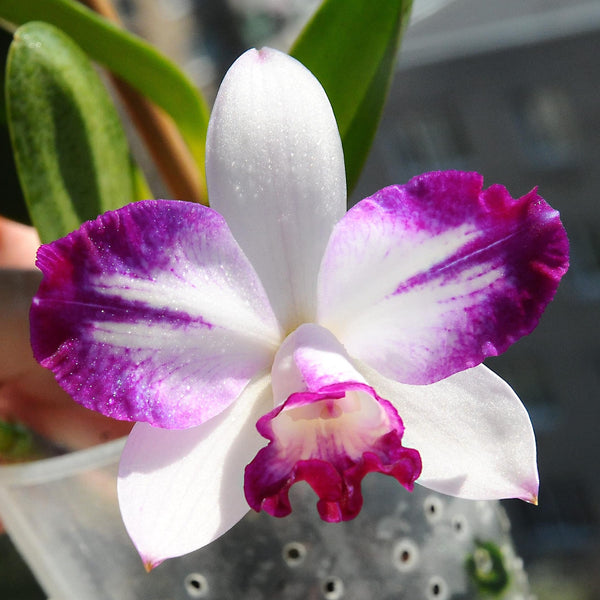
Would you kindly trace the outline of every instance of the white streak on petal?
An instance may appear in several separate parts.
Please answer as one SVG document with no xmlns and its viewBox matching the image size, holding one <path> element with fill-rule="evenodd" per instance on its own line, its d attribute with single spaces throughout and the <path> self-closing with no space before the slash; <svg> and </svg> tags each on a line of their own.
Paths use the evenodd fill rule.
<svg viewBox="0 0 600 600">
<path fill-rule="evenodd" d="M 399 284 L 431 269 L 445 258 L 454 254 L 463 246 L 476 239 L 478 232 L 469 224 L 462 225 L 433 237 L 426 231 L 403 232 L 400 228 L 387 232 L 377 220 L 350 229 L 350 235 L 344 231 L 348 223 L 353 224 L 349 216 L 337 227 L 324 258 L 319 283 L 319 322 L 341 335 L 345 335 L 349 325 L 354 329 L 354 319 L 378 304 L 391 300 Z"/>
<path fill-rule="evenodd" d="M 381 371 L 401 381 L 424 383 L 442 378 L 447 374 L 444 362 L 442 343 L 449 349 L 459 346 L 463 338 L 470 336 L 470 309 L 480 298 L 485 298 L 496 282 L 502 282 L 503 269 L 485 271 L 478 266 L 464 271 L 450 281 L 435 285 L 430 282 L 417 286 L 403 293 L 382 298 L 351 321 L 347 328 L 338 330 L 340 337 L 351 354 L 379 367 Z M 434 348 L 441 356 L 432 357 Z"/>
<path fill-rule="evenodd" d="M 164 560 L 193 551 L 209 543 L 221 535 L 241 519 L 249 509 L 243 493 L 243 472 L 245 466 L 265 443 L 255 428 L 256 421 L 266 409 L 270 394 L 270 377 L 264 376 L 251 382 L 238 400 L 228 409 L 209 421 L 197 427 L 180 431 L 158 429 L 142 423 L 136 424 L 128 439 L 121 459 L 118 487 L 120 506 L 125 525 L 145 564 L 151 569 Z"/>
<path fill-rule="evenodd" d="M 236 239 L 256 269 L 283 330 L 290 331 L 301 323 L 314 321 L 317 273 L 332 227 L 346 212 L 345 170 L 341 142 L 332 110 L 324 91 L 314 76 L 298 62 L 283 53 L 268 49 L 248 51 L 234 63 L 222 83 L 212 114 L 207 137 L 207 181 L 211 206 L 225 217 Z"/>
<path fill-rule="evenodd" d="M 227 273 L 225 266 L 217 263 L 211 267 L 206 265 L 203 269 L 188 269 L 177 272 L 167 269 L 155 272 L 153 279 L 133 279 L 127 275 L 116 274 L 109 276 L 105 275 L 98 277 L 95 284 L 100 293 L 108 297 L 117 296 L 126 301 L 142 301 L 146 307 L 160 309 L 166 306 L 192 319 L 196 318 L 213 326 L 235 331 L 236 335 L 246 337 L 274 351 L 280 341 L 278 327 L 268 303 L 253 290 L 249 281 L 243 278 L 242 273 Z"/>
</svg>

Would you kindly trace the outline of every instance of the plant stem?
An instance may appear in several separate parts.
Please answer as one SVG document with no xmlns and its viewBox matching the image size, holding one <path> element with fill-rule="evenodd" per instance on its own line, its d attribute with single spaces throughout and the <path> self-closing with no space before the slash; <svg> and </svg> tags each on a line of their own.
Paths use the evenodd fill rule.
<svg viewBox="0 0 600 600">
<path fill-rule="evenodd" d="M 144 141 L 162 177 L 175 199 L 193 201 L 207 204 L 207 194 L 193 159 L 183 139 L 170 117 L 126 82 L 113 74 L 109 73 L 114 86 L 140 135 Z M 119 16 L 110 0 L 79 0 L 84 4 L 102 16 L 117 24 L 121 24 Z"/>
</svg>

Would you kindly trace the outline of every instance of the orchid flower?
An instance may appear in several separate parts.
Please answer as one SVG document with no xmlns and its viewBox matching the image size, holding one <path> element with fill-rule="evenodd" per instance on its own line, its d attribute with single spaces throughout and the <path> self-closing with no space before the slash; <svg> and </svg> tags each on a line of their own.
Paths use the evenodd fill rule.
<svg viewBox="0 0 600 600">
<path fill-rule="evenodd" d="M 297 61 L 272 49 L 249 50 L 232 65 L 219 90 L 208 131 L 206 167 L 211 208 L 181 201 L 142 201 L 103 215 L 64 238 L 39 248 L 38 265 L 45 275 L 31 310 L 32 340 L 35 356 L 80 404 L 114 418 L 136 422 L 123 450 L 118 479 L 119 502 L 126 527 L 147 568 L 203 546 L 227 531 L 251 508 L 282 517 L 292 511 L 287 491 L 296 481 L 307 481 L 319 497 L 317 509 L 325 521 L 347 520 L 361 511 L 361 479 L 369 472 L 387 473 L 410 490 L 415 481 L 434 490 L 473 499 L 516 497 L 535 503 L 538 489 L 535 442 L 527 412 L 510 387 L 480 363 L 533 330 L 567 267 L 568 242 L 557 213 L 534 191 L 516 200 L 499 184 L 483 190 L 480 174 L 454 171 L 429 173 L 379 191 L 347 212 L 343 152 L 332 109 L 318 81 Z"/>
</svg>

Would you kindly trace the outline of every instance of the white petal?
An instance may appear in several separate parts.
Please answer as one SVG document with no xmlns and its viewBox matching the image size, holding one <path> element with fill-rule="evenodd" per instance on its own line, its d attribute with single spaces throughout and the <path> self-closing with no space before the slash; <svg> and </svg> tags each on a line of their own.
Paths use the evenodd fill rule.
<svg viewBox="0 0 600 600">
<path fill-rule="evenodd" d="M 246 466 L 265 443 L 255 428 L 256 421 L 270 406 L 270 376 L 263 376 L 249 385 L 238 400 L 228 409 L 209 421 L 195 428 L 184 430 L 167 430 L 155 428 L 144 423 L 137 423 L 128 439 L 121 459 L 118 487 L 120 507 L 125 525 L 147 568 L 153 568 L 166 559 L 194 551 L 220 536 L 241 519 L 249 509 L 243 493 L 243 473 Z"/>
<path fill-rule="evenodd" d="M 324 91 L 314 76 L 298 62 L 285 54 L 269 49 L 248 51 L 234 63 L 222 83 L 213 110 L 208 132 L 206 166 L 210 205 L 224 216 L 238 242 L 254 266 L 265 288 L 283 329 L 290 331 L 301 323 L 314 320 L 317 272 L 333 225 L 342 217 L 346 209 L 346 187 L 342 146 L 333 113 Z"/>
<path fill-rule="evenodd" d="M 364 365 L 360 365 L 360 371 L 379 394 L 389 400 L 396 408 L 405 425 L 404 443 L 420 452 L 423 466 L 422 474 L 417 482 L 433 490 L 459 497 L 474 499 L 518 498 L 536 503 L 538 488 L 535 439 L 528 414 L 518 397 L 503 380 L 483 365 L 456 374 L 434 384 L 416 386 L 398 383 L 385 378 Z"/>
</svg>

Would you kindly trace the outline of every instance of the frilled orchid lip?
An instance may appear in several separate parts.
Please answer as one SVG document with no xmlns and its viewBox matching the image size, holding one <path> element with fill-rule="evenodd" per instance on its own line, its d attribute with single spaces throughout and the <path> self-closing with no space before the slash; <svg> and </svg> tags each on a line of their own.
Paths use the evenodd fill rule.
<svg viewBox="0 0 600 600">
<path fill-rule="evenodd" d="M 30 312 L 33 352 L 77 402 L 111 417 L 137 421 L 123 451 L 119 473 L 119 503 L 127 530 L 148 567 L 208 544 L 237 522 L 248 509 L 243 487 L 252 506 L 285 513 L 288 487 L 303 477 L 318 491 L 320 513 L 332 521 L 354 514 L 360 506 L 360 479 L 369 471 L 387 472 L 409 488 L 415 480 L 435 490 L 475 499 L 513 497 L 534 500 L 538 486 L 535 441 L 528 414 L 512 389 L 479 363 L 487 356 L 497 354 L 534 328 L 568 266 L 568 242 L 558 214 L 535 191 L 515 200 L 502 185 L 484 189 L 480 174 L 453 171 L 429 173 L 379 191 L 346 212 L 343 150 L 331 107 L 318 81 L 295 60 L 274 50 L 245 52 L 225 76 L 214 105 L 207 138 L 207 182 L 212 209 L 184 202 L 150 201 L 133 204 L 84 224 L 79 230 L 40 249 L 37 263 L 45 275 Z"/>
<path fill-rule="evenodd" d="M 262 510 L 279 517 L 288 515 L 292 510 L 288 495 L 290 487 L 298 481 L 307 481 L 319 497 L 317 507 L 322 520 L 333 522 L 353 519 L 362 507 L 361 481 L 368 472 L 378 472 L 393 476 L 410 491 L 421 470 L 421 462 L 418 452 L 402 445 L 404 426 L 395 408 L 375 392 L 352 366 L 343 348 L 331 333 L 315 325 L 304 324 L 286 339 L 275 358 L 272 374 L 275 393 L 281 393 L 294 382 L 301 388 L 289 396 L 285 402 L 258 421 L 257 429 L 269 443 L 245 469 L 245 492 L 249 505 L 257 511 Z"/>
<path fill-rule="evenodd" d="M 288 516 L 292 510 L 288 495 L 291 486 L 298 481 L 307 481 L 319 497 L 317 508 L 322 519 L 329 522 L 338 522 L 356 518 L 362 507 L 361 481 L 369 472 L 377 472 L 392 476 L 410 491 L 421 471 L 421 461 L 417 450 L 403 447 L 401 442 L 403 427 L 396 411 L 388 402 L 377 397 L 372 388 L 351 382 L 345 382 L 314 394 L 299 394 L 290 398 L 290 406 L 280 407 L 259 420 L 257 427 L 260 434 L 271 441 L 268 447 L 261 450 L 245 470 L 245 491 L 249 506 L 257 511 L 263 510 L 276 517 Z"/>
</svg>

